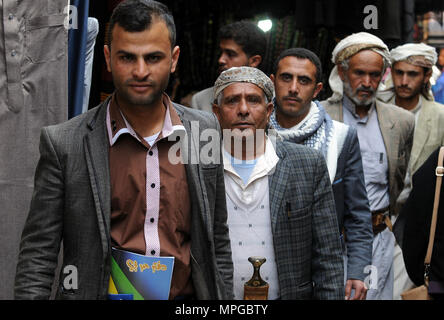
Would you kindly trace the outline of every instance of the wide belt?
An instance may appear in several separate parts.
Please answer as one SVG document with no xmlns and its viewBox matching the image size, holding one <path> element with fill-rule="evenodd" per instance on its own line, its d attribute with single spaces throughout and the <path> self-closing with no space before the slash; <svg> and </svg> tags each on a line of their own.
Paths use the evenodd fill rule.
<svg viewBox="0 0 444 320">
<path fill-rule="evenodd" d="M 383 231 L 388 227 L 391 232 L 392 230 L 392 224 L 390 219 L 389 208 L 389 207 L 383 209 L 372 211 L 372 223 L 374 236 Z"/>
</svg>

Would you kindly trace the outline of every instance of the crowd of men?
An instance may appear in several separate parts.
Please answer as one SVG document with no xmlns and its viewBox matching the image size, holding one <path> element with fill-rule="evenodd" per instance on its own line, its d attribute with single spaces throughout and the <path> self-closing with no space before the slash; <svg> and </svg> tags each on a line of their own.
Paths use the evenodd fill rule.
<svg viewBox="0 0 444 320">
<path fill-rule="evenodd" d="M 444 106 L 434 102 L 430 87 L 431 71 L 437 60 L 436 50 L 424 44 L 406 44 L 390 50 L 379 37 L 363 32 L 350 35 L 339 42 L 332 53 L 333 68 L 328 82 L 334 94 L 325 101 L 315 100 L 324 86 L 321 80 L 322 66 L 316 54 L 304 48 L 289 48 L 279 55 L 269 77 L 260 70 L 266 41 L 262 31 L 250 21 L 236 22 L 221 29 L 219 68 L 220 74 L 213 86 L 194 95 L 191 109 L 172 102 L 165 93 L 170 74 L 175 71 L 181 50 L 176 44 L 174 20 L 166 7 L 154 1 L 126 0 L 115 8 L 110 23 L 110 39 L 104 49 L 107 66 L 113 77 L 115 93 L 96 108 L 67 122 L 41 129 L 40 158 L 36 171 L 34 192 L 29 213 L 22 237 L 15 284 L 15 296 L 19 299 L 49 298 L 57 264 L 57 257 L 63 240 L 63 266 L 74 265 L 78 270 L 78 287 L 68 290 L 64 287 L 62 273 L 56 297 L 63 299 L 108 299 L 111 247 L 149 256 L 175 256 L 170 299 L 243 299 L 244 284 L 251 276 L 250 255 L 267 257 L 260 273 L 269 284 L 269 299 L 317 299 L 384 300 L 399 299 L 402 292 L 414 286 L 404 265 L 402 250 L 392 230 L 410 192 L 414 173 L 444 141 Z M 200 130 L 211 129 L 225 139 L 211 141 L 212 150 L 220 154 L 219 162 L 170 162 L 170 150 L 179 140 L 181 148 L 175 149 L 180 156 L 195 154 L 208 147 L 208 140 L 193 136 L 193 127 L 197 122 Z"/>
</svg>

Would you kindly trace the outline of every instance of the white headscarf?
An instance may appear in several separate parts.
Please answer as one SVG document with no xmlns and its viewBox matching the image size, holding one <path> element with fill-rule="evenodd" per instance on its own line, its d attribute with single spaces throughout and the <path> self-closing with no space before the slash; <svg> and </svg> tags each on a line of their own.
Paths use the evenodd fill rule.
<svg viewBox="0 0 444 320">
<path fill-rule="evenodd" d="M 407 44 L 401 45 L 395 48 L 390 51 L 390 58 L 392 65 L 397 62 L 404 61 L 413 65 L 429 68 L 433 68 L 437 61 L 437 54 L 435 48 L 423 43 L 409 43 Z M 384 82 L 379 88 L 377 94 L 378 98 L 386 102 L 390 101 L 395 95 L 391 71 Z M 430 88 L 428 99 L 433 99 L 433 94 Z M 430 81 L 432 81 L 431 77 Z"/>
<path fill-rule="evenodd" d="M 332 61 L 335 65 L 330 75 L 329 82 L 330 87 L 334 94 L 327 100 L 334 103 L 342 100 L 343 94 L 343 83 L 339 76 L 337 65 L 359 52 L 363 50 L 371 50 L 381 55 L 385 61 L 386 65 L 390 65 L 390 56 L 388 48 L 384 42 L 379 38 L 367 32 L 359 32 L 346 37 L 337 44 L 332 53 Z"/>
<path fill-rule="evenodd" d="M 407 60 L 411 57 L 418 56 L 423 56 L 427 63 L 424 65 L 421 64 L 421 66 L 432 68 L 436 64 L 437 60 L 437 54 L 435 48 L 430 46 L 423 43 L 406 43 L 408 44 L 401 45 L 395 48 L 390 51 L 390 57 L 392 64 L 396 62 L 401 61 Z M 414 61 L 410 62 L 411 63 L 415 63 Z"/>
</svg>

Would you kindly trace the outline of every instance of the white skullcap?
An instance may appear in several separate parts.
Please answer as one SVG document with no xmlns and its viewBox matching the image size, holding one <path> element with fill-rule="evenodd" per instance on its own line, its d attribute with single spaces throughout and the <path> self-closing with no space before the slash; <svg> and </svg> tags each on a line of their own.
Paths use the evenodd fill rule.
<svg viewBox="0 0 444 320">
<path fill-rule="evenodd" d="M 252 67 L 243 66 L 241 67 L 233 67 L 221 73 L 217 79 L 214 86 L 214 99 L 216 100 L 221 92 L 227 87 L 233 83 L 242 82 L 250 83 L 254 84 L 263 90 L 269 102 L 273 99 L 274 93 L 274 88 L 273 83 L 269 77 L 264 73 L 260 70 Z"/>
</svg>

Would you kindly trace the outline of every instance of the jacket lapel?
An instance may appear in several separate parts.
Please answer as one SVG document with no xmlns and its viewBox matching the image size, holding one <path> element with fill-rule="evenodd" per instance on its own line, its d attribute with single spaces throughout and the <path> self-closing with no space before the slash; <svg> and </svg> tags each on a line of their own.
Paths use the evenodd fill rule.
<svg viewBox="0 0 444 320">
<path fill-rule="evenodd" d="M 323 102 L 322 103 L 323 107 L 325 104 L 325 108 L 329 115 L 332 119 L 339 122 L 343 122 L 343 108 L 342 103 L 331 103 L 327 100 Z"/>
<path fill-rule="evenodd" d="M 394 128 L 396 124 L 392 121 L 391 117 L 385 116 L 384 112 L 384 108 L 377 100 L 376 104 L 376 108 L 379 125 L 384 142 L 387 154 L 387 159 L 389 167 L 389 182 L 392 186 L 392 183 L 396 169 L 399 149 L 399 144 L 393 142 L 399 142 L 398 134 L 399 135 L 398 129 Z"/>
<path fill-rule="evenodd" d="M 430 132 L 430 128 L 432 128 L 432 119 L 433 115 L 431 112 L 428 101 L 425 99 L 423 99 L 423 104 L 419 114 L 418 121 L 419 126 L 415 126 L 414 136 L 412 149 L 410 157 L 410 167 L 411 169 L 415 168 L 417 162 L 421 154 L 425 144 L 429 136 Z"/>
<path fill-rule="evenodd" d="M 204 177 L 201 177 L 199 166 L 196 162 L 198 158 L 200 148 L 199 133 L 199 127 L 192 127 L 193 125 L 186 117 L 183 111 L 173 104 L 180 119 L 187 133 L 186 139 L 182 140 L 181 151 L 186 160 L 185 165 L 192 207 L 192 219 L 197 223 L 205 227 L 208 239 L 212 239 L 214 237 L 211 233 L 212 228 L 210 226 L 211 223 L 206 215 L 208 203 L 204 197 L 202 187 Z"/>
<path fill-rule="evenodd" d="M 111 195 L 110 186 L 109 157 L 109 142 L 105 123 L 107 106 L 109 100 L 106 100 L 99 108 L 94 118 L 89 122 L 88 126 L 91 131 L 85 136 L 84 150 L 94 199 L 94 203 L 98 220 L 98 224 L 102 241 L 103 254 L 103 258 L 106 258 L 109 250 L 110 238 Z"/>
<path fill-rule="evenodd" d="M 276 229 L 277 220 L 282 207 L 285 194 L 285 190 L 288 178 L 290 171 L 288 164 L 286 160 L 286 154 L 282 147 L 280 142 L 278 140 L 276 143 L 276 153 L 279 158 L 279 160 L 276 166 L 275 171 L 269 178 L 269 193 L 270 211 L 273 234 L 275 233 Z"/>
</svg>

